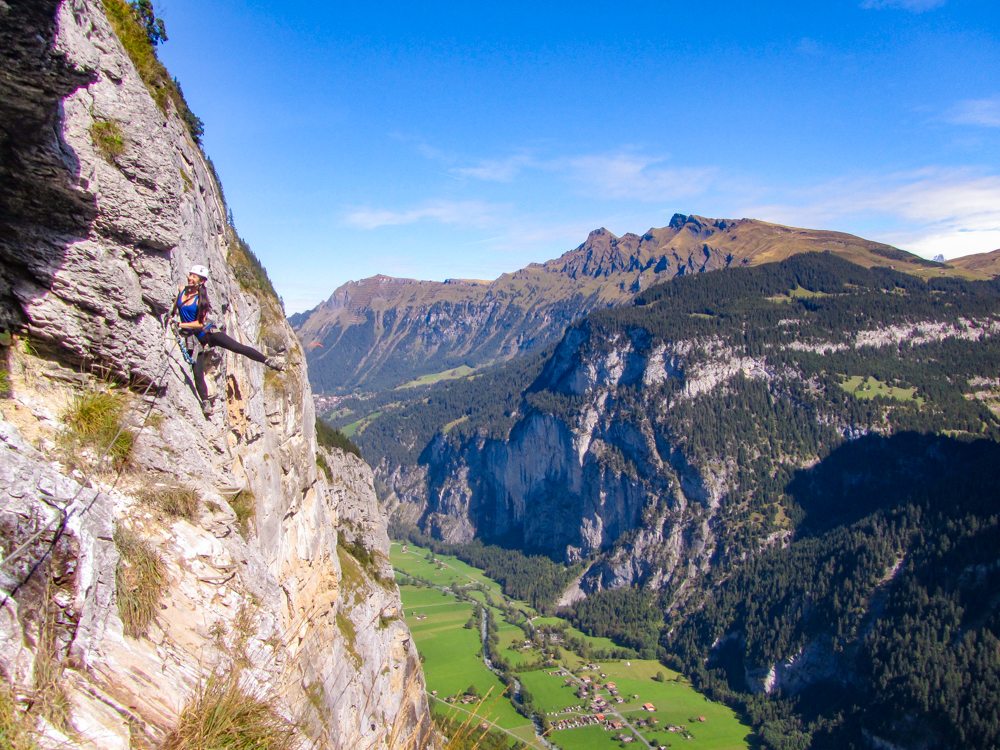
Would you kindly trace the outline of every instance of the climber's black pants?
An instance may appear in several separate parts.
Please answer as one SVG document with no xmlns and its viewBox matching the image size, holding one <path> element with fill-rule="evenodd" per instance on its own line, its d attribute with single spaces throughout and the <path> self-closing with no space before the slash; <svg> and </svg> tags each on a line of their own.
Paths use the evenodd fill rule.
<svg viewBox="0 0 1000 750">
<path fill-rule="evenodd" d="M 239 343 L 224 333 L 217 331 L 211 331 L 204 334 L 199 340 L 203 347 L 209 346 L 215 346 L 229 350 L 258 362 L 263 363 L 266 359 L 265 355 L 251 347 Z M 204 377 L 204 361 L 206 353 L 204 347 L 197 358 L 193 368 L 196 386 L 200 399 L 208 399 L 208 393 Z"/>
</svg>

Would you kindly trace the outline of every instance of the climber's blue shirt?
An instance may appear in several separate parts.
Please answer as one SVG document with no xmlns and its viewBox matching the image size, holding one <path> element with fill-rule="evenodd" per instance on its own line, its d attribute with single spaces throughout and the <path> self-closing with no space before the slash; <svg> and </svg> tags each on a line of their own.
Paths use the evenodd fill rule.
<svg viewBox="0 0 1000 750">
<path fill-rule="evenodd" d="M 199 296 L 197 293 L 189 305 L 183 305 L 182 303 L 184 296 L 184 290 L 180 291 L 177 301 L 177 307 L 180 317 L 182 323 L 198 322 L 198 306 Z M 200 339 L 206 331 L 204 330 L 194 333 Z"/>
</svg>

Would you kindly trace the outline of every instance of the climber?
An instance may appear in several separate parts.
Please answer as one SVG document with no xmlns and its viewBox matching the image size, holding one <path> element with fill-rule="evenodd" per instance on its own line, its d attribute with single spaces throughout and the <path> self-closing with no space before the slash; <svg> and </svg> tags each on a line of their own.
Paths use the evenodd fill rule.
<svg viewBox="0 0 1000 750">
<path fill-rule="evenodd" d="M 211 307 L 205 286 L 208 279 L 208 269 L 202 265 L 194 265 L 189 272 L 186 286 L 180 287 L 170 315 L 171 319 L 176 311 L 181 321 L 173 323 L 181 334 L 186 334 L 188 358 L 198 351 L 193 367 L 197 391 L 202 403 L 203 412 L 209 417 L 212 412 L 212 400 L 209 396 L 204 377 L 205 347 L 216 346 L 236 353 L 261 363 L 273 370 L 284 370 L 284 362 L 274 357 L 269 357 L 250 347 L 239 343 L 227 335 L 214 324 L 205 321 Z"/>
</svg>

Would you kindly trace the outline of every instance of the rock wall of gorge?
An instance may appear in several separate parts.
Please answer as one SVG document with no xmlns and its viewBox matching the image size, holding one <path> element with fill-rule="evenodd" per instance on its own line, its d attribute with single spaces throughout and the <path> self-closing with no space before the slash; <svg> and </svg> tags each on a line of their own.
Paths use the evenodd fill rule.
<svg viewBox="0 0 1000 750">
<path fill-rule="evenodd" d="M 573 563 L 600 554 L 580 583 L 584 591 L 651 582 L 656 586 L 706 567 L 715 549 L 710 525 L 730 484 L 730 468 L 723 463 L 695 467 L 687 458 L 682 446 L 669 442 L 657 423 L 657 412 L 670 406 L 659 401 L 656 387 L 663 379 L 685 377 L 686 398 L 720 385 L 740 371 L 750 377 L 771 378 L 755 361 L 729 361 L 721 351 L 718 359 L 693 367 L 694 354 L 705 351 L 698 343 L 686 341 L 641 354 L 627 336 L 596 356 L 580 353 L 587 336 L 582 329 L 572 329 L 556 351 L 536 386 L 575 398 L 572 410 L 559 414 L 533 412 L 519 420 L 505 441 L 479 437 L 460 443 L 439 434 L 422 456 L 421 465 L 378 472 L 387 489 L 387 503 L 397 521 L 417 524 L 426 532 L 449 542 L 469 542 L 475 537 L 514 544 Z M 620 401 L 616 389 L 649 386 L 648 397 L 640 408 Z"/>
<path fill-rule="evenodd" d="M 231 679 L 300 728 L 302 742 L 337 748 L 423 747 L 434 742 L 418 660 L 386 558 L 385 525 L 367 467 L 337 451 L 325 454 L 330 474 L 317 469 L 313 405 L 303 352 L 274 296 L 253 281 L 252 266 L 239 245 L 214 173 L 172 105 L 141 79 L 98 0 L 3 3 L 0 113 L 3 151 L 0 203 L 0 365 L 5 375 L 0 402 L 0 519 L 3 553 L 0 670 L 19 700 L 59 695 L 58 707 L 35 716 L 43 742 L 109 749 L 158 745 L 212 681 Z M 285 360 L 285 371 L 265 373 L 263 366 L 225 351 L 215 355 L 207 375 L 216 410 L 206 419 L 176 340 L 165 329 L 165 315 L 191 263 L 207 265 L 213 317 L 233 338 Z M 77 443 L 66 417 L 96 393 L 121 406 L 120 423 L 134 439 L 130 458 L 119 467 L 97 464 L 97 449 Z M 125 634 L 119 577 L 133 565 L 123 547 L 126 537 L 158 556 L 163 586 L 145 633 Z M 121 139 L 117 153 L 102 151 L 95 126 L 110 123 Z M 179 491 L 195 500 L 180 513 L 161 499 Z M 348 521 L 367 530 L 355 539 L 340 536 Z"/>
<path fill-rule="evenodd" d="M 813 466 L 833 446 L 871 434 L 891 434 L 896 428 L 887 416 L 905 403 L 888 401 L 853 414 L 844 410 L 844 392 L 833 383 L 819 382 L 816 361 L 841 356 L 835 367 L 861 373 L 886 367 L 872 362 L 887 352 L 992 341 L 1000 330 L 995 312 L 976 319 L 913 319 L 906 323 L 871 324 L 840 331 L 837 339 L 797 331 L 809 318 L 789 315 L 770 344 L 743 348 L 720 334 L 662 338 L 637 325 L 623 332 L 585 323 L 570 329 L 522 398 L 521 411 L 505 438 L 480 431 L 457 438 L 444 430 L 435 435 L 414 465 L 378 464 L 375 474 L 395 520 L 449 542 L 490 541 L 548 555 L 569 562 L 591 562 L 579 585 L 582 592 L 637 585 L 674 591 L 682 601 L 686 581 L 725 564 L 729 556 L 786 542 L 793 532 L 782 516 L 792 506 L 785 484 L 762 489 L 763 474 L 790 477 Z M 748 403 L 758 400 L 746 417 L 764 421 L 718 428 L 714 421 Z M 966 398 L 992 403 L 987 391 Z M 810 357 L 808 373 L 795 362 Z"/>
</svg>

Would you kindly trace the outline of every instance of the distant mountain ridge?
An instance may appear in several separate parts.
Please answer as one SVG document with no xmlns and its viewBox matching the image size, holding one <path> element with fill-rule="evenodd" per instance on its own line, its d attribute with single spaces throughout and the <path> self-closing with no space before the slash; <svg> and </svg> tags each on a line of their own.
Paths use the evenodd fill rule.
<svg viewBox="0 0 1000 750">
<path fill-rule="evenodd" d="M 918 275 L 977 275 L 931 261 L 896 248 L 840 232 L 793 228 L 752 219 L 730 220 L 675 214 L 666 227 L 618 237 L 603 228 L 592 231 L 583 244 L 553 260 L 528 266 L 490 282 L 454 279 L 438 282 L 378 276 L 342 285 L 322 305 L 289 318 L 305 347 L 314 389 L 321 393 L 392 388 L 421 375 L 443 371 L 463 364 L 474 367 L 498 363 L 557 340 L 567 325 L 592 310 L 622 304 L 649 286 L 679 276 L 737 266 L 753 266 L 812 251 L 828 252 L 866 267 L 887 266 Z"/>
</svg>

